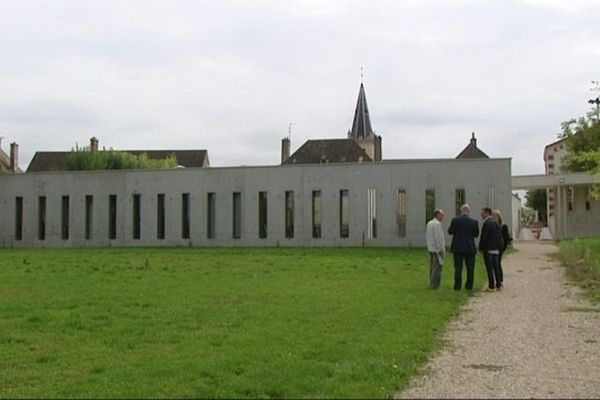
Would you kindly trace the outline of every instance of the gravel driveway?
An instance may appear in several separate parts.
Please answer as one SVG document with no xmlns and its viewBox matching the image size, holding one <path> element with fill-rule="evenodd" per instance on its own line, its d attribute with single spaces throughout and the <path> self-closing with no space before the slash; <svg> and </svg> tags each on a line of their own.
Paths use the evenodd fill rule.
<svg viewBox="0 0 600 400">
<path fill-rule="evenodd" d="M 451 323 L 444 337 L 448 344 L 427 363 L 422 375 L 414 379 L 407 390 L 398 394 L 399 398 L 600 398 L 600 306 L 594 306 L 581 297 L 580 288 L 566 282 L 563 268 L 548 255 L 557 251 L 556 245 L 531 242 L 521 242 L 514 245 L 518 251 L 504 260 L 505 288 L 502 292 L 482 293 L 475 295 L 465 307 L 457 320 Z M 477 273 L 484 273 L 482 265 L 476 265 Z"/>
</svg>

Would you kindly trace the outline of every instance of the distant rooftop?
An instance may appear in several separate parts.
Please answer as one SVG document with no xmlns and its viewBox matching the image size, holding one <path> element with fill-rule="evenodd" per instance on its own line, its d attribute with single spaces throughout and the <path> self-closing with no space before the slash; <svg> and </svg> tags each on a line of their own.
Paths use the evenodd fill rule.
<svg viewBox="0 0 600 400">
<path fill-rule="evenodd" d="M 124 152 L 137 156 L 145 153 L 151 159 L 164 159 L 173 155 L 176 157 L 178 165 L 188 168 L 197 167 L 206 167 L 210 165 L 207 150 L 115 150 L 113 151 Z M 59 152 L 36 152 L 27 168 L 27 172 L 39 172 L 60 171 L 65 170 L 65 159 L 72 152 L 57 151 Z M 98 141 L 94 136 L 91 140 L 91 144 L 90 148 L 96 152 L 98 148 Z"/>
<path fill-rule="evenodd" d="M 456 159 L 475 159 L 488 158 L 490 157 L 477 147 L 477 140 L 473 131 L 470 142 L 456 157 Z"/>
<path fill-rule="evenodd" d="M 366 154 L 365 150 L 352 139 L 323 139 L 319 140 L 308 140 L 287 159 L 283 164 L 308 164 L 329 163 L 352 162 L 369 162 L 373 160 Z"/>
</svg>

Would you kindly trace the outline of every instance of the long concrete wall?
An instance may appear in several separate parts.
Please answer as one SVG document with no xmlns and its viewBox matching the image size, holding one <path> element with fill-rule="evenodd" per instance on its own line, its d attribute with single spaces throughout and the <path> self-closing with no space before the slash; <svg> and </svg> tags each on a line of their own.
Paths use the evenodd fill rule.
<svg viewBox="0 0 600 400">
<path fill-rule="evenodd" d="M 455 212 L 455 189 L 465 188 L 466 201 L 472 205 L 476 218 L 483 205 L 501 209 L 511 227 L 511 159 L 461 160 L 434 159 L 430 160 L 400 160 L 369 163 L 180 169 L 153 171 L 108 171 L 41 173 L 0 176 L 0 246 L 7 247 L 161 246 L 423 246 L 426 215 L 425 191 L 435 189 L 436 207 L 446 210 L 448 218 L 443 222 L 446 228 Z M 321 238 L 312 238 L 312 193 L 321 190 L 323 210 Z M 349 190 L 349 238 L 340 238 L 340 190 Z M 285 191 L 294 191 L 294 238 L 285 238 Z M 406 190 L 406 235 L 400 238 L 396 215 L 398 190 Z M 267 238 L 259 238 L 258 192 L 267 192 Z M 215 193 L 216 205 L 215 212 L 216 230 L 214 239 L 207 239 L 207 196 L 209 192 Z M 377 238 L 368 238 L 368 215 L 373 213 L 373 204 L 367 205 L 368 189 L 376 189 Z M 233 192 L 241 192 L 241 238 L 233 239 Z M 182 239 L 182 193 L 190 193 L 190 239 Z M 157 194 L 165 194 L 165 239 L 157 239 Z M 141 239 L 133 239 L 133 194 L 141 195 Z M 117 195 L 117 239 L 109 240 L 109 195 Z M 93 196 L 92 238 L 85 239 L 85 196 Z M 45 239 L 39 240 L 39 196 L 46 196 Z M 69 236 L 63 239 L 62 196 L 69 196 Z M 16 196 L 23 199 L 22 226 L 22 240 L 16 238 Z"/>
</svg>

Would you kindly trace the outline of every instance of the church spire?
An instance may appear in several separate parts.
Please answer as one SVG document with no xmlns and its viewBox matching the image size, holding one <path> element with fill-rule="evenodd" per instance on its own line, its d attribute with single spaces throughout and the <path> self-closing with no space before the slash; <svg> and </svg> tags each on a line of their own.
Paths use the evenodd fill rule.
<svg viewBox="0 0 600 400">
<path fill-rule="evenodd" d="M 372 128 L 367 104 L 365 92 L 363 83 L 361 82 L 358 99 L 355 112 L 351 131 L 349 133 L 349 138 L 355 140 L 366 139 L 374 136 Z"/>
</svg>

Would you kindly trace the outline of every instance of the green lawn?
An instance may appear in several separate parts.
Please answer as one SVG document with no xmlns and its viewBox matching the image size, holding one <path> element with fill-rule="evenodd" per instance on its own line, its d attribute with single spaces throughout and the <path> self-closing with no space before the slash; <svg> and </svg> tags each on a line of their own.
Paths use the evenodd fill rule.
<svg viewBox="0 0 600 400">
<path fill-rule="evenodd" d="M 567 268 L 568 276 L 580 284 L 592 300 L 597 303 L 600 303 L 600 237 L 585 238 L 570 240 L 564 240 L 559 243 L 560 252 L 558 256 L 560 260 Z"/>
<path fill-rule="evenodd" d="M 427 288 L 427 254 L 421 249 L 160 249 L 0 250 L 0 397 L 388 397 L 397 392 L 440 343 L 439 335 L 445 324 L 468 298 L 466 292 L 453 292 L 451 257 L 447 257 L 441 290 L 432 291 Z M 479 260 L 475 270 L 478 286 L 484 281 L 485 271 Z"/>
</svg>

